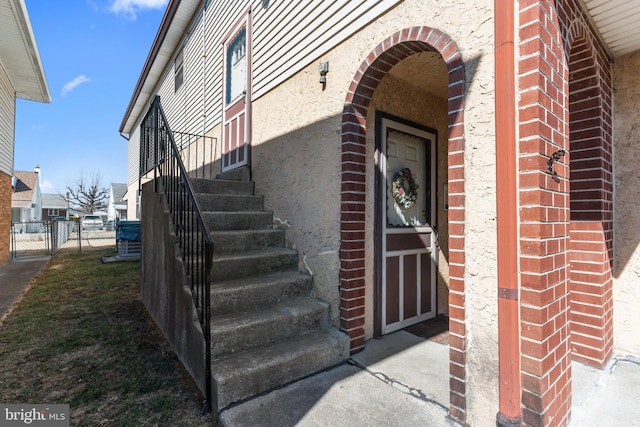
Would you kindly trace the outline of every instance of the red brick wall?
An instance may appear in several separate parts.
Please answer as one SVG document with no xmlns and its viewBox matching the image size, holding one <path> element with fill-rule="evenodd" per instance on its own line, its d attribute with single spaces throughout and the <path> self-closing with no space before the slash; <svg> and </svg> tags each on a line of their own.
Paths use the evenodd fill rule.
<svg viewBox="0 0 640 427">
<path fill-rule="evenodd" d="M 449 236 L 450 287 L 449 298 L 450 332 L 450 415 L 463 423 L 466 418 L 466 345 L 464 287 L 464 180 L 463 96 L 465 86 L 463 61 L 456 45 L 447 34 L 428 27 L 411 27 L 403 30 L 387 38 L 372 51 L 361 65 L 350 86 L 343 112 L 342 125 L 341 244 L 340 298 L 341 327 L 351 337 L 351 350 L 355 351 L 364 347 L 365 273 L 365 180 L 367 172 L 366 167 L 366 117 L 371 98 L 379 82 L 396 63 L 413 54 L 425 51 L 436 51 L 441 54 L 448 68 L 449 78 L 448 144 Z"/>
<path fill-rule="evenodd" d="M 571 346 L 574 359 L 602 368 L 611 355 L 613 346 L 612 285 L 612 254 L 613 234 L 612 211 L 612 173 L 611 78 L 609 62 L 601 50 L 594 47 L 594 42 L 584 25 L 574 25 L 572 33 L 573 38 L 569 60 L 569 102 L 571 163 L 570 186 L 571 227 L 570 232 L 570 316 Z"/>
<path fill-rule="evenodd" d="M 575 0 L 524 0 L 519 3 L 519 101 L 520 197 L 521 217 L 520 221 L 522 398 L 524 424 L 534 426 L 563 426 L 568 422 L 571 400 L 571 348 L 578 352 L 593 344 L 593 337 L 587 337 L 579 346 L 577 338 L 571 336 L 570 319 L 588 323 L 582 311 L 597 319 L 605 318 L 608 312 L 606 274 L 583 275 L 580 269 L 606 269 L 611 253 L 608 249 L 593 256 L 586 255 L 593 244 L 605 248 L 611 232 L 610 175 L 611 147 L 611 93 L 609 64 Z M 595 220 L 605 232 L 598 237 L 579 234 L 584 225 L 575 221 L 594 212 L 603 214 Z M 576 279 L 595 281 L 600 293 L 598 297 L 573 285 Z M 599 118 L 590 113 L 585 116 L 594 93 L 599 94 L 602 114 Z M 561 149 L 570 152 L 553 165 L 558 182 L 548 170 L 548 158 Z M 595 66 L 586 66 L 581 61 L 590 56 Z M 598 148 L 594 151 L 581 150 L 581 144 Z M 594 92 L 594 81 L 599 89 Z"/>
<path fill-rule="evenodd" d="M 11 196 L 12 192 L 11 181 L 11 176 L 10 176 L 0 171 L 0 265 L 8 261 L 10 254 L 10 236 L 11 214 Z"/>
</svg>

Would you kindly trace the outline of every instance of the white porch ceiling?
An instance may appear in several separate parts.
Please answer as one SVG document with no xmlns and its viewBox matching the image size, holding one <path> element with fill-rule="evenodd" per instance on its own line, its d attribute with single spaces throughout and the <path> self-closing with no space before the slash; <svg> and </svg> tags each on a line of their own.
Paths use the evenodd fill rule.
<svg viewBox="0 0 640 427">
<path fill-rule="evenodd" d="M 640 0 L 581 0 L 601 38 L 614 58 L 622 56 L 640 50 Z"/>
</svg>

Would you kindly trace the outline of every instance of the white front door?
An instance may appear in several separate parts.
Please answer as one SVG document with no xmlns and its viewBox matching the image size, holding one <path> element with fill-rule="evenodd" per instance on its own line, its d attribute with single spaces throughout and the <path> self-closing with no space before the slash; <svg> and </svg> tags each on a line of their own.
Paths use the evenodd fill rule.
<svg viewBox="0 0 640 427">
<path fill-rule="evenodd" d="M 228 171 L 249 164 L 249 155 L 251 124 L 251 40 L 250 15 L 248 12 L 233 28 L 225 40 L 224 45 L 224 76 L 222 154 L 222 172 Z"/>
<path fill-rule="evenodd" d="M 382 122 L 381 166 L 382 174 L 380 193 L 382 201 L 381 205 L 382 269 L 382 334 L 388 333 L 434 317 L 436 313 L 437 241 L 434 231 L 436 213 L 435 194 L 436 172 L 436 137 L 434 133 L 385 118 Z"/>
</svg>

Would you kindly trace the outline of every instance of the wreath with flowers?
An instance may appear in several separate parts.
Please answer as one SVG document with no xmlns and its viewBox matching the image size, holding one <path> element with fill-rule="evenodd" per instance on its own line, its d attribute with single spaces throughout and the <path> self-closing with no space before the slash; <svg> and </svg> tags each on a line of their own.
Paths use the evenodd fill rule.
<svg viewBox="0 0 640 427">
<path fill-rule="evenodd" d="M 406 209 L 410 208 L 415 202 L 417 198 L 417 191 L 419 187 L 416 183 L 409 168 L 403 168 L 396 173 L 392 182 L 392 194 L 397 204 Z"/>
</svg>

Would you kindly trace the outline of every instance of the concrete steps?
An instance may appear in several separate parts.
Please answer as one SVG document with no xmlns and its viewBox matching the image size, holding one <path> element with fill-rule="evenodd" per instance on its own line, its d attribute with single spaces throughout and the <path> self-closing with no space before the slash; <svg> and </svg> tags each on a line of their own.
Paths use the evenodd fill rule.
<svg viewBox="0 0 640 427">
<path fill-rule="evenodd" d="M 287 299 L 279 303 L 261 309 L 249 311 L 240 311 L 212 317 L 212 356 L 216 357 L 274 343 L 308 331 L 328 327 L 328 305 L 314 298 L 306 296 L 293 299 Z"/>
<path fill-rule="evenodd" d="M 210 231 L 229 230 L 247 230 L 268 229 L 273 227 L 273 216 L 271 212 L 257 211 L 205 211 L 203 214 L 205 224 Z"/>
<path fill-rule="evenodd" d="M 250 181 L 239 181 L 233 180 L 213 179 L 189 178 L 190 182 L 195 193 L 198 194 L 213 194 L 224 195 L 235 194 L 254 195 L 254 183 Z"/>
<path fill-rule="evenodd" d="M 299 252 L 285 247 L 285 234 L 283 230 L 273 228 L 273 214 L 263 210 L 262 197 L 254 196 L 254 182 L 230 179 L 203 180 L 193 178 L 192 185 L 214 244 L 214 253 L 211 274 L 211 295 L 212 315 L 211 330 L 213 409 L 218 412 L 232 404 L 345 361 L 349 356 L 349 338 L 329 325 L 329 305 L 312 297 L 312 277 L 297 271 Z M 245 176 L 245 172 L 233 178 Z"/>
<path fill-rule="evenodd" d="M 253 310 L 279 303 L 287 299 L 299 297 L 310 293 L 312 286 L 312 278 L 308 275 L 292 271 L 283 272 L 212 283 L 211 288 L 211 311 L 217 315 Z"/>
<path fill-rule="evenodd" d="M 285 248 L 271 248 L 255 251 L 246 252 L 242 253 L 238 252 L 227 254 L 216 255 L 214 247 L 214 254 L 212 262 L 211 277 L 212 282 L 215 282 L 259 275 L 265 275 L 274 272 L 281 272 L 295 270 L 297 267 L 298 254 L 296 250 Z"/>
<path fill-rule="evenodd" d="M 349 356 L 349 346 L 344 334 L 334 329 L 326 328 L 295 336 L 269 345 L 253 348 L 249 350 L 216 359 L 212 362 L 212 375 L 218 410 L 228 407 L 230 404 L 244 400 L 276 387 L 289 383 L 345 361 Z"/>
<path fill-rule="evenodd" d="M 205 211 L 262 211 L 263 207 L 263 198 L 259 196 L 240 194 L 219 195 L 215 194 L 201 193 L 196 195 L 200 204 L 201 209 Z"/>
<path fill-rule="evenodd" d="M 284 247 L 285 243 L 285 235 L 284 230 L 271 228 L 272 229 L 252 230 L 223 230 L 213 231 L 210 233 L 217 254 L 222 254 L 249 251 L 254 251 L 274 247 Z"/>
</svg>

